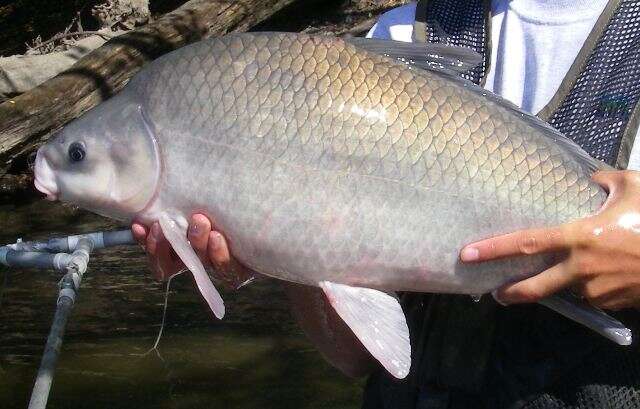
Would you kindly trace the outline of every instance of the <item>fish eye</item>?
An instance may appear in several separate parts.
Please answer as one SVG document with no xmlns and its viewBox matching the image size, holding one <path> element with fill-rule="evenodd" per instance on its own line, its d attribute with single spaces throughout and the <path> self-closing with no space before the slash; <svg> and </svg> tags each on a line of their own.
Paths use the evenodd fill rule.
<svg viewBox="0 0 640 409">
<path fill-rule="evenodd" d="M 86 155 L 85 148 L 83 144 L 79 142 L 73 142 L 69 147 L 68 152 L 69 158 L 71 162 L 78 162 L 82 161 L 85 157 Z"/>
</svg>

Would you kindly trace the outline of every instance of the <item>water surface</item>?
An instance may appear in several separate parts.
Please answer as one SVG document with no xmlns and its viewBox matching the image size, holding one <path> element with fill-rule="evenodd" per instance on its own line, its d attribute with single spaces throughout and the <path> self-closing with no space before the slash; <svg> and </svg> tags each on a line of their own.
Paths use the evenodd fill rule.
<svg viewBox="0 0 640 409">
<path fill-rule="evenodd" d="M 102 250 L 93 256 L 68 326 L 48 407 L 55 408 L 359 408 L 362 383 L 350 380 L 324 362 L 292 320 L 283 293 L 276 282 L 264 280 L 235 291 L 221 291 L 227 307 L 227 314 L 222 322 L 213 319 L 186 274 L 172 281 L 166 325 L 158 350 L 145 355 L 153 344 L 161 321 L 164 298 L 164 285 L 156 283 L 148 272 L 142 251 L 135 246 Z M 60 273 L 34 270 L 10 270 L 0 267 L 0 408 L 7 409 L 26 407 L 53 314 Z M 108 220 L 67 206 L 29 199 L 17 204 L 0 201 L 0 244 L 13 242 L 19 237 L 30 240 L 60 235 L 119 228 Z"/>
</svg>

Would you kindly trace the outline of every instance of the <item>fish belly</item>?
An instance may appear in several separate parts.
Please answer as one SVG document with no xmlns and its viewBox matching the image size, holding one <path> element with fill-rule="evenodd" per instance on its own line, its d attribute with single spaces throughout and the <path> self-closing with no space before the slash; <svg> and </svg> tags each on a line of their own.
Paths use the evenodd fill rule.
<svg viewBox="0 0 640 409">
<path fill-rule="evenodd" d="M 285 162 L 254 152 L 211 143 L 206 149 L 198 148 L 176 150 L 170 162 L 190 165 L 176 168 L 165 182 L 162 200 L 166 207 L 179 209 L 186 216 L 196 211 L 208 214 L 228 238 L 233 254 L 244 264 L 262 273 L 276 278 L 313 285 L 325 280 L 343 284 L 388 290 L 461 293 L 485 293 L 506 282 L 541 271 L 549 263 L 541 258 L 516 259 L 469 266 L 459 263 L 459 249 L 470 241 L 535 223 L 525 219 L 514 209 L 501 209 L 495 203 L 432 188 L 415 187 L 403 182 L 349 172 L 320 170 Z M 208 160 L 192 160 L 202 150 L 208 151 Z M 194 162 L 199 164 L 197 171 L 192 169 Z"/>
</svg>

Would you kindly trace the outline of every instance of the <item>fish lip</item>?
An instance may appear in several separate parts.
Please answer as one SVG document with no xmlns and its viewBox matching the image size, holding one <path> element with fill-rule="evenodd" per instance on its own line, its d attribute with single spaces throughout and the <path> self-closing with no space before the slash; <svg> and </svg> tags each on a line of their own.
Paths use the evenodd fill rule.
<svg viewBox="0 0 640 409">
<path fill-rule="evenodd" d="M 37 177 L 35 177 L 34 182 L 34 184 L 37 190 L 46 195 L 46 200 L 52 201 L 56 201 L 57 199 L 57 195 L 49 190 L 46 186 L 39 181 Z"/>
<path fill-rule="evenodd" d="M 58 199 L 56 188 L 51 169 L 47 162 L 41 149 L 39 149 L 37 153 L 34 168 L 34 185 L 37 190 L 45 194 L 47 200 L 54 201 Z M 43 181 L 41 176 L 44 172 L 45 176 L 45 181 Z M 47 182 L 53 182 L 48 184 Z M 53 187 L 50 185 L 53 184 Z"/>
</svg>

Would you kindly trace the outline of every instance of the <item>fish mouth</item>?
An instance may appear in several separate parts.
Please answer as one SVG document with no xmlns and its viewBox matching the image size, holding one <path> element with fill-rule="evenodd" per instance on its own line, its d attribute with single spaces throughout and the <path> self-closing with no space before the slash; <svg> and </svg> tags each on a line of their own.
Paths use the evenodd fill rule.
<svg viewBox="0 0 640 409">
<path fill-rule="evenodd" d="M 58 193 L 54 173 L 45 157 L 41 149 L 39 149 L 36 156 L 34 171 L 34 185 L 37 190 L 45 194 L 47 200 L 54 201 L 58 199 Z"/>
<path fill-rule="evenodd" d="M 36 178 L 34 181 L 34 184 L 37 190 L 46 195 L 46 200 L 55 201 L 57 200 L 57 195 L 51 191 L 45 186 Z"/>
</svg>

